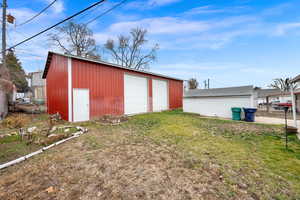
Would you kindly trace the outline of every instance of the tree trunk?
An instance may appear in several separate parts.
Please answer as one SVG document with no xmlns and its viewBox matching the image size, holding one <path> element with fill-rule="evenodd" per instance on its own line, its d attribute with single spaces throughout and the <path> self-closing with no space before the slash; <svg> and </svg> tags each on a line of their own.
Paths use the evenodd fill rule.
<svg viewBox="0 0 300 200">
<path fill-rule="evenodd" d="M 0 89 L 0 120 L 3 120 L 6 116 L 8 113 L 8 98 L 6 92 Z"/>
</svg>

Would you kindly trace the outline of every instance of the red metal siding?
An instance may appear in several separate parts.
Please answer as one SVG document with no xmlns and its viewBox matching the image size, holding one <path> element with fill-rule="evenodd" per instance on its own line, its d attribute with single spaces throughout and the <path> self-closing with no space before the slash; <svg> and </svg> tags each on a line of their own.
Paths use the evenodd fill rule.
<svg viewBox="0 0 300 200">
<path fill-rule="evenodd" d="M 143 76 L 148 78 L 148 95 L 149 93 L 148 102 L 148 111 L 152 112 L 153 108 L 152 93 L 152 79 L 156 79 L 167 80 L 169 84 L 169 109 L 182 108 L 183 87 L 183 83 L 182 81 L 165 78 L 158 76 L 142 73 L 144 72 L 136 72 L 129 70 L 112 67 L 108 65 L 90 62 L 78 59 L 72 58 L 72 88 L 86 88 L 90 90 L 90 118 L 97 117 L 106 114 L 120 115 L 124 114 L 124 73 Z M 60 55 L 53 54 L 50 64 L 46 79 L 48 114 L 60 113 L 63 119 L 68 120 L 68 68 L 67 64 L 68 58 Z"/>
<path fill-rule="evenodd" d="M 183 90 L 182 81 L 173 80 L 152 75 L 150 75 L 140 72 L 134 72 L 129 70 L 123 69 L 107 66 L 103 64 L 99 64 L 85 61 L 77 59 L 72 59 L 72 88 L 86 88 L 90 90 L 90 118 L 92 118 L 107 114 L 118 115 L 124 114 L 124 73 L 128 73 L 130 74 L 144 76 L 149 79 L 148 84 L 149 89 L 148 94 L 149 94 L 148 103 L 148 111 L 152 113 L 152 78 L 165 80 L 169 80 L 169 101 L 170 109 L 181 108 L 182 106 L 182 100 Z"/>
<path fill-rule="evenodd" d="M 183 94 L 183 83 L 182 81 L 174 80 L 169 80 L 169 108 L 171 109 L 182 108 Z"/>
<path fill-rule="evenodd" d="M 49 114 L 54 114 L 58 112 L 62 117 L 64 120 L 68 120 L 68 78 L 67 59 L 66 57 L 57 55 L 53 55 L 50 65 L 50 67 L 46 78 L 47 110 Z"/>
<path fill-rule="evenodd" d="M 123 71 L 110 67 L 99 64 L 83 61 L 75 59 L 72 59 L 72 84 L 73 88 L 86 88 L 90 90 L 90 118 L 96 117 L 107 114 L 120 115 L 124 113 L 124 80 Z"/>
</svg>

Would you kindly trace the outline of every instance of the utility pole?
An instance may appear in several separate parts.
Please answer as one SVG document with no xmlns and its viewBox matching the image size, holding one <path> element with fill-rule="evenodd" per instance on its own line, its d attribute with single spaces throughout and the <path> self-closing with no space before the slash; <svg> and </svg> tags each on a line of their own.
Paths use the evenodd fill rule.
<svg viewBox="0 0 300 200">
<path fill-rule="evenodd" d="M 6 68 L 6 15 L 7 1 L 5 0 L 3 0 L 2 5 L 2 11 L 3 9 L 2 16 L 2 67 Z"/>
<path fill-rule="evenodd" d="M 208 89 L 210 89 L 210 79 L 208 79 Z"/>
<path fill-rule="evenodd" d="M 207 89 L 207 83 L 205 79 L 204 84 L 204 89 Z"/>
</svg>

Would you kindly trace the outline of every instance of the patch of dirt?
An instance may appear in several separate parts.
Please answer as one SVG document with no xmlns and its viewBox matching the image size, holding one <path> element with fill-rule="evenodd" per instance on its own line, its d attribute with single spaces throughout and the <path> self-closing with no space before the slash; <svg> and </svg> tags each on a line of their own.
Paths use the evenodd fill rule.
<svg viewBox="0 0 300 200">
<path fill-rule="evenodd" d="M 103 128 L 101 132 L 91 132 L 75 140 L 57 147 L 49 152 L 7 169 L 0 171 L 0 199 L 80 199 L 84 200 L 103 199 L 111 200 L 120 199 L 126 200 L 155 199 L 170 199 L 174 200 L 189 199 L 229 199 L 229 188 L 224 182 L 221 171 L 211 163 L 205 163 L 204 168 L 196 168 L 192 167 L 199 161 L 191 158 L 187 158 L 177 153 L 171 146 L 158 145 L 146 140 L 132 135 L 131 131 L 119 129 L 112 130 Z M 234 193 L 235 199 L 253 199 L 246 189 L 242 188 L 236 188 Z"/>
<path fill-rule="evenodd" d="M 128 116 L 124 115 L 119 116 L 109 115 L 105 115 L 100 118 L 99 118 L 94 121 L 98 122 L 103 125 L 118 125 L 123 122 L 128 121 Z"/>
</svg>

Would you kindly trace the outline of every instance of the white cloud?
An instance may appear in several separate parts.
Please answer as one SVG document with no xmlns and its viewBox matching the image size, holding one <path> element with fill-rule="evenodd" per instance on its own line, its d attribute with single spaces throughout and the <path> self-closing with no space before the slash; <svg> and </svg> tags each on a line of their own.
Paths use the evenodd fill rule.
<svg viewBox="0 0 300 200">
<path fill-rule="evenodd" d="M 146 0 L 142 1 L 134 1 L 127 4 L 126 7 L 128 9 L 134 9 L 145 10 L 152 9 L 158 7 L 164 6 L 175 3 L 182 1 L 180 0 L 152 0 L 144 1 Z"/>
<path fill-rule="evenodd" d="M 196 7 L 185 12 L 184 14 L 189 15 L 205 14 L 209 14 L 222 13 L 226 11 L 223 9 L 216 9 L 211 6 L 199 6 L 201 7 Z"/>
<path fill-rule="evenodd" d="M 140 20 L 134 21 L 128 21 L 116 23 L 110 26 L 109 29 L 110 32 L 129 32 L 130 29 L 137 27 L 141 27 L 145 28 L 152 34 L 177 34 L 191 32 L 200 32 L 209 29 L 209 25 L 207 23 L 199 21 L 189 21 L 182 19 L 171 17 L 162 17 L 160 18 L 148 18 Z"/>
<path fill-rule="evenodd" d="M 262 13 L 263 16 L 272 16 L 277 15 L 284 14 L 286 10 L 292 7 L 294 5 L 291 3 L 284 3 L 273 7 L 265 9 Z"/>
<path fill-rule="evenodd" d="M 54 13 L 58 14 L 56 13 L 60 13 L 64 11 L 64 5 L 62 0 L 60 0 L 56 1 L 51 7 L 51 9 Z M 52 0 L 45 0 L 47 3 L 48 4 L 54 1 Z"/>
<path fill-rule="evenodd" d="M 25 8 L 13 9 L 14 8 L 10 9 L 9 10 L 8 8 L 7 13 L 11 14 L 15 17 L 17 22 L 21 22 L 26 19 L 30 18 L 36 14 L 37 13 L 33 11 L 33 10 Z"/>
<path fill-rule="evenodd" d="M 97 41 L 101 43 L 105 42 L 109 38 L 115 38 L 120 34 L 128 34 L 131 28 L 140 27 L 147 29 L 152 43 L 159 43 L 161 49 L 172 49 L 177 50 L 206 48 L 215 49 L 219 49 L 230 42 L 237 37 L 244 35 L 257 34 L 261 29 L 260 27 L 256 27 L 258 22 L 257 18 L 252 16 L 238 16 L 236 17 L 230 17 L 220 20 L 189 20 L 177 17 L 166 17 L 148 18 L 137 20 L 118 22 L 110 26 L 103 32 L 95 34 Z"/>
<path fill-rule="evenodd" d="M 280 36 L 287 34 L 288 32 L 295 29 L 299 29 L 300 31 L 300 22 L 295 22 L 293 23 L 289 23 L 281 24 L 277 26 L 275 31 L 275 35 Z"/>
<path fill-rule="evenodd" d="M 148 0 L 148 4 L 152 6 L 162 6 L 178 2 L 181 0 Z"/>
</svg>

